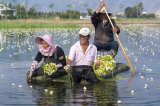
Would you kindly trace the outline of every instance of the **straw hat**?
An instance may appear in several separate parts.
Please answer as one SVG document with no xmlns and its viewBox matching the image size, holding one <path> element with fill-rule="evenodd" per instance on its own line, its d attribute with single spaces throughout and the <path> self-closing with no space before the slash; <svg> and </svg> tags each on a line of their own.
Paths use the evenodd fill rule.
<svg viewBox="0 0 160 106">
<path fill-rule="evenodd" d="M 106 14 L 105 10 L 103 9 L 105 8 L 102 8 L 99 13 L 104 14 Z M 109 11 L 108 14 L 110 17 L 112 15 Z"/>
</svg>

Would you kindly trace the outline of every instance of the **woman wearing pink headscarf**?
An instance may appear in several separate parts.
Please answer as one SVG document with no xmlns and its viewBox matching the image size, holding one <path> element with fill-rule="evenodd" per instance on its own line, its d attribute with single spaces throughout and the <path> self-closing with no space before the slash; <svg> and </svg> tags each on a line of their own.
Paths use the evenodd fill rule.
<svg viewBox="0 0 160 106">
<path fill-rule="evenodd" d="M 31 81 L 32 77 L 44 75 L 44 73 L 43 68 L 40 67 L 36 69 L 37 64 L 42 60 L 43 57 L 44 59 L 44 63 L 47 63 L 45 64 L 52 62 L 52 63 L 56 63 L 57 70 L 54 74 L 54 75 L 49 76 L 51 79 L 59 77 L 67 74 L 64 69 L 63 67 L 66 65 L 66 61 L 64 51 L 58 46 L 53 43 L 53 37 L 50 35 L 45 35 L 41 37 L 37 37 L 35 40 L 36 45 L 39 47 L 39 50 L 35 59 L 32 64 L 30 71 L 28 74 L 28 81 Z"/>
</svg>

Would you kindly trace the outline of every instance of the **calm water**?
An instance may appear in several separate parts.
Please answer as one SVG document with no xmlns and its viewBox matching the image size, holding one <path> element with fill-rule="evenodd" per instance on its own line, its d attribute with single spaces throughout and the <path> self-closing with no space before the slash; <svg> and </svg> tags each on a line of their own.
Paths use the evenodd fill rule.
<svg viewBox="0 0 160 106">
<path fill-rule="evenodd" d="M 159 77 L 160 73 L 159 69 L 160 65 L 160 47 L 159 49 L 160 41 L 159 43 L 160 35 L 160 26 L 156 25 L 125 25 L 121 27 L 121 32 L 119 37 L 123 45 L 134 70 L 136 74 L 133 77 L 131 70 L 127 72 L 119 74 L 120 77 L 125 77 L 125 79 L 121 80 L 101 82 L 95 85 L 83 84 L 77 85 L 70 87 L 68 83 L 63 83 L 41 84 L 28 84 L 26 81 L 26 74 L 29 70 L 32 63 L 37 53 L 38 49 L 34 42 L 35 36 L 41 36 L 47 33 L 52 34 L 55 40 L 55 43 L 61 46 L 64 50 L 66 55 L 68 55 L 70 47 L 78 40 L 78 35 L 79 29 L 10 29 L 0 30 L 0 101 L 1 105 L 45 105 L 52 104 L 57 105 L 72 106 L 76 105 L 77 106 L 97 105 L 102 106 L 107 104 L 110 105 L 118 105 L 117 102 L 121 101 L 120 105 L 132 106 L 139 105 L 154 105 L 156 106 L 160 104 L 159 98 L 160 98 L 160 84 Z M 115 59 L 117 62 L 126 63 L 128 64 L 126 59 L 120 47 L 119 52 Z M 89 42 L 93 42 L 94 30 L 92 27 L 92 37 Z M 84 93 L 83 88 L 84 86 L 88 88 Z M 130 93 L 133 89 L 135 93 Z M 49 94 L 52 90 L 54 94 Z M 148 87 L 144 88 L 146 83 Z M 23 87 L 19 88 L 20 84 Z M 12 84 L 16 84 L 13 87 Z M 46 88 L 48 92 L 45 91 Z"/>
</svg>

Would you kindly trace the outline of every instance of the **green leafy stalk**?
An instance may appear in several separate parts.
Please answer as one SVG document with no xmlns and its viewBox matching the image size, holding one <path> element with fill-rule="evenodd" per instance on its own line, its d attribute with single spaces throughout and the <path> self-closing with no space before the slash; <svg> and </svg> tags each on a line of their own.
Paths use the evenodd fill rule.
<svg viewBox="0 0 160 106">
<path fill-rule="evenodd" d="M 49 75 L 51 75 L 57 71 L 56 64 L 54 63 L 50 63 L 45 65 L 43 70 L 45 70 L 43 71 Z"/>
</svg>

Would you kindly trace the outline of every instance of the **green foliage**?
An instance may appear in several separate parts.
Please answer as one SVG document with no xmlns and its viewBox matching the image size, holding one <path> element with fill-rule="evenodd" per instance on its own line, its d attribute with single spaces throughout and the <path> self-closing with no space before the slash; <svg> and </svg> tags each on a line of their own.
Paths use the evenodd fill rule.
<svg viewBox="0 0 160 106">
<path fill-rule="evenodd" d="M 90 16 L 92 16 L 92 9 L 87 9 L 89 17 Z"/>
<path fill-rule="evenodd" d="M 0 28 L 73 28 L 80 27 L 76 24 L 54 24 L 40 23 L 27 23 L 23 22 L 25 23 L 22 22 L 20 23 L 0 23 Z"/>
<path fill-rule="evenodd" d="M 96 75 L 100 76 L 104 76 L 111 71 L 115 69 L 116 65 L 116 61 L 113 60 L 115 59 L 111 58 L 113 57 L 109 55 L 105 55 L 103 58 L 101 55 L 98 55 L 98 60 L 100 61 L 101 65 L 100 66 L 96 66 L 95 69 L 95 71 L 94 71 Z"/>
<path fill-rule="evenodd" d="M 156 18 L 155 14 L 153 12 L 152 14 L 147 14 L 141 15 L 138 17 L 143 18 Z"/>
<path fill-rule="evenodd" d="M 58 16 L 59 16 L 64 19 L 72 18 L 73 19 L 79 19 L 80 15 L 80 13 L 81 12 L 72 10 L 68 10 L 65 12 L 56 12 L 55 15 Z"/>
<path fill-rule="evenodd" d="M 125 16 L 128 18 L 135 18 L 139 16 L 143 11 L 144 7 L 143 9 L 143 3 L 141 2 L 140 1 L 138 5 L 138 1 L 136 4 L 136 6 L 132 7 L 127 7 L 125 10 Z"/>
<path fill-rule="evenodd" d="M 54 63 L 48 63 L 50 64 L 46 64 L 43 69 L 45 73 L 49 74 L 47 75 L 52 75 L 53 74 L 57 71 L 56 64 Z"/>
</svg>

